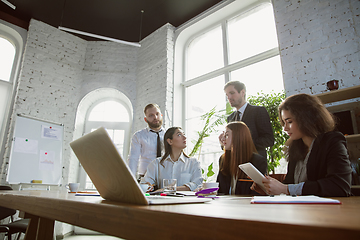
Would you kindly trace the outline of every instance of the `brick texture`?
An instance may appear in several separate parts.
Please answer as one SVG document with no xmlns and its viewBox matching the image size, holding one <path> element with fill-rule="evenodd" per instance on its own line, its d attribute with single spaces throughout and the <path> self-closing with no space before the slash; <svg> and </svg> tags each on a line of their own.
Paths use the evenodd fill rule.
<svg viewBox="0 0 360 240">
<path fill-rule="evenodd" d="M 137 101 L 134 113 L 134 130 L 138 130 L 147 126 L 143 119 L 144 115 L 143 110 L 148 103 L 156 103 L 160 106 L 164 119 L 164 125 L 168 127 L 172 124 L 173 98 L 173 68 L 174 36 L 174 26 L 167 24 L 154 32 L 141 42 L 142 47 L 140 49 L 137 74 Z"/>
<path fill-rule="evenodd" d="M 360 30 L 360 1 L 356 0 L 300 0 L 273 0 L 275 16 L 280 48 L 282 65 L 284 77 L 284 85 L 288 96 L 298 93 L 318 94 L 326 91 L 326 82 L 333 79 L 340 80 L 340 88 L 345 88 L 360 84 L 360 77 L 359 70 L 360 64 L 359 60 L 360 42 L 359 38 Z"/>
</svg>

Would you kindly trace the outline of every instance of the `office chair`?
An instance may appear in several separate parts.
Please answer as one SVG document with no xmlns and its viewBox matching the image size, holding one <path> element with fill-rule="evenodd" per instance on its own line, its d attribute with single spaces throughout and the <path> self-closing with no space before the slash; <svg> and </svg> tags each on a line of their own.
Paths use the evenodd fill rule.
<svg viewBox="0 0 360 240">
<path fill-rule="evenodd" d="M 26 232 L 30 219 L 22 219 L 14 221 L 13 220 L 13 216 L 16 212 L 16 210 L 3 207 L 0 207 L 0 220 L 2 220 L 8 217 L 10 217 L 11 221 L 10 223 L 0 225 L 0 233 L 5 232 L 8 239 L 9 240 L 11 240 L 11 235 L 17 233 L 18 233 L 17 239 L 19 239 L 21 233 L 26 233 Z M 3 190 L 11 190 L 13 189 L 9 186 L 4 186 L 0 185 L 0 191 Z"/>
</svg>

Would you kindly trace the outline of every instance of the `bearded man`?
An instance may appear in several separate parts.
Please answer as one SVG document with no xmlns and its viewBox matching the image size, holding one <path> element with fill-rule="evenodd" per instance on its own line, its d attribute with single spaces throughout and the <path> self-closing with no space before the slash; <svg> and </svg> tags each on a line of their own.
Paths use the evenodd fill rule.
<svg viewBox="0 0 360 240">
<path fill-rule="evenodd" d="M 145 175 L 147 168 L 148 164 L 156 158 L 161 157 L 163 150 L 163 141 L 165 130 L 162 126 L 163 122 L 163 117 L 160 109 L 157 104 L 152 103 L 147 105 L 144 109 L 144 120 L 149 126 L 145 128 L 136 132 L 133 136 L 131 142 L 131 146 L 130 153 L 128 157 L 128 161 L 130 169 L 134 176 L 139 179 Z"/>
</svg>

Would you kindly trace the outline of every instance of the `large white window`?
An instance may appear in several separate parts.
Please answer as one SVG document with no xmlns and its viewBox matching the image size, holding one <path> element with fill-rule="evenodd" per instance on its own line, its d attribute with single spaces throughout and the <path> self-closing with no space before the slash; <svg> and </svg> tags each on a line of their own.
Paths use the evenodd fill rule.
<svg viewBox="0 0 360 240">
<path fill-rule="evenodd" d="M 1 36 L 0 37 L 0 53 L 1 51 L 0 60 L 0 80 L 4 81 L 9 82 L 13 66 L 14 59 L 15 55 L 15 46 L 10 41 L 5 38 Z"/>
<path fill-rule="evenodd" d="M 193 140 L 197 139 L 197 131 L 201 130 L 203 126 L 200 116 L 215 107 L 219 111 L 224 111 L 226 104 L 226 97 L 222 88 L 226 82 L 232 80 L 238 80 L 246 84 L 247 90 L 247 96 L 256 94 L 261 91 L 268 93 L 272 91 L 279 92 L 283 90 L 283 81 L 273 9 L 270 2 L 264 0 L 262 4 L 254 5 L 255 1 L 243 1 L 249 3 L 248 7 L 241 4 L 238 0 L 226 7 L 236 6 L 240 6 L 237 12 L 232 11 L 227 17 L 219 14 L 218 22 L 214 21 L 209 25 L 204 24 L 206 18 L 195 24 L 205 26 L 202 28 L 196 27 L 196 33 L 189 37 L 183 47 L 183 61 L 180 85 L 183 89 L 182 93 L 183 123 L 188 139 L 188 153 L 193 149 Z M 218 140 L 218 136 L 225 126 L 220 126 L 217 131 L 205 140 L 201 150 L 200 161 L 204 170 L 213 161 L 217 173 L 218 160 L 222 152 Z"/>
<path fill-rule="evenodd" d="M 16 49 L 12 42 L 11 42 L 6 38 L 0 35 L 0 92 L 0 124 L 1 128 L 0 134 L 4 130 L 3 124 L 5 120 L 6 112 L 9 106 L 11 93 L 12 91 L 13 82 L 10 77 L 13 69 L 15 53 Z"/>
<path fill-rule="evenodd" d="M 11 110 L 13 93 L 17 77 L 20 67 L 19 68 L 20 63 L 21 55 L 23 51 L 23 47 L 25 43 L 26 35 L 26 30 L 22 29 L 4 21 L 0 21 L 0 165 L 1 167 L 4 151 L 6 135 L 9 125 L 9 115 Z"/>
</svg>

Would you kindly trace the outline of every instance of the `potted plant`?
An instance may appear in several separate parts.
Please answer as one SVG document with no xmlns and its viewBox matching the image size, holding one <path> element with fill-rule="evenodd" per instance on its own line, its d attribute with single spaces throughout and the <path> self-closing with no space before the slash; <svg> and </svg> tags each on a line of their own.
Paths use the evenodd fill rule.
<svg viewBox="0 0 360 240">
<path fill-rule="evenodd" d="M 201 148 L 205 138 L 210 136 L 210 134 L 217 131 L 216 128 L 225 124 L 226 122 L 226 117 L 231 113 L 232 109 L 229 103 L 227 103 L 226 108 L 225 110 L 217 111 L 216 112 L 216 107 L 212 108 L 209 112 L 206 113 L 201 116 L 201 120 L 205 123 L 204 124 L 203 128 L 199 131 L 197 131 L 197 136 L 198 136 L 197 140 L 193 140 L 194 146 L 192 150 L 189 155 L 189 156 L 193 156 L 197 153 L 199 153 L 198 159 L 200 159 L 201 152 Z M 215 174 L 213 170 L 213 163 L 211 163 L 204 170 L 202 167 L 202 171 L 203 177 L 205 182 Z"/>
<path fill-rule="evenodd" d="M 286 140 L 288 139 L 288 136 L 283 130 L 279 120 L 278 108 L 281 103 L 285 98 L 285 92 L 276 93 L 272 92 L 268 94 L 261 92 L 254 96 L 249 96 L 248 101 L 250 104 L 255 105 L 263 106 L 267 109 L 272 127 L 275 139 L 273 147 L 267 148 L 268 172 L 274 173 L 275 168 L 280 165 L 280 161 L 284 156 L 283 148 L 284 148 Z"/>
</svg>

